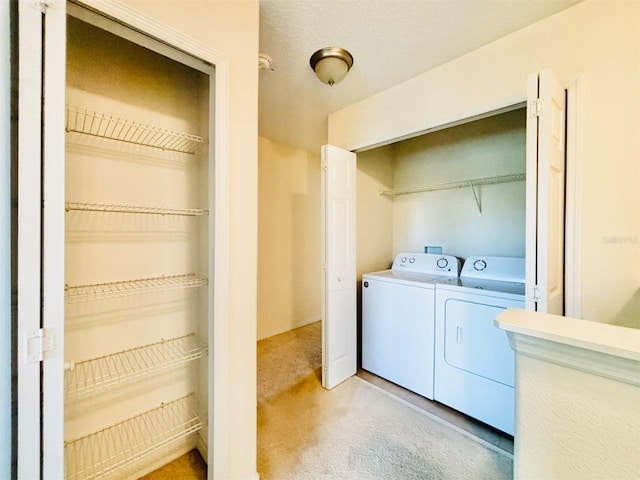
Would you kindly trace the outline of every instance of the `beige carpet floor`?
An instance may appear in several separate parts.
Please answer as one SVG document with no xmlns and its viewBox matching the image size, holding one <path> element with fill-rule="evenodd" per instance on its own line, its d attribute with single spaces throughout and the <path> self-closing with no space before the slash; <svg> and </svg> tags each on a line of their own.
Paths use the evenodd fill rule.
<svg viewBox="0 0 640 480">
<path fill-rule="evenodd" d="M 321 326 L 318 322 L 258 342 L 258 469 L 261 480 L 360 480 L 400 480 L 404 479 L 437 480 L 499 480 L 512 478 L 512 456 L 507 452 L 424 410 L 403 398 L 358 377 L 353 377 L 329 392 L 321 388 Z M 206 478 L 206 466 L 197 452 L 192 452 L 147 476 L 143 480 L 200 480 Z"/>
<path fill-rule="evenodd" d="M 402 399 L 358 377 L 353 377 L 330 391 L 322 389 L 320 379 L 321 354 L 320 343 L 320 322 L 258 342 L 258 470 L 262 480 L 313 479 L 456 479 L 512 479 L 512 457 L 507 453 L 445 422 Z"/>
<path fill-rule="evenodd" d="M 207 475 L 207 466 L 205 462 L 198 451 L 194 449 L 188 453 L 180 457 L 174 461 L 140 478 L 140 480 L 205 480 Z"/>
</svg>

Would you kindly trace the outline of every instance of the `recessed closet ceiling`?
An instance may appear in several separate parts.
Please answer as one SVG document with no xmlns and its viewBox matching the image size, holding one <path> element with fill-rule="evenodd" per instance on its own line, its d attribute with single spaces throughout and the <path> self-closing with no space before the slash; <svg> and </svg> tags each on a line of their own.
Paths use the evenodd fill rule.
<svg viewBox="0 0 640 480">
<path fill-rule="evenodd" d="M 350 104 L 393 86 L 575 4 L 583 0 L 260 0 L 260 52 L 270 55 L 273 59 L 272 70 L 260 71 L 259 104 L 259 135 L 293 146 L 317 152 L 327 140 L 327 115 Z M 309 58 L 316 50 L 326 46 L 340 46 L 350 51 L 354 58 L 354 66 L 341 83 L 331 87 L 321 83 L 309 66 Z"/>
</svg>

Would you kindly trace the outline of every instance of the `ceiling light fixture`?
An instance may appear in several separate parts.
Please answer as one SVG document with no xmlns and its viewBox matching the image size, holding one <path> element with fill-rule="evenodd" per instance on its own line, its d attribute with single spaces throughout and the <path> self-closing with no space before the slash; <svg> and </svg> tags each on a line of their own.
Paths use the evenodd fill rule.
<svg viewBox="0 0 640 480">
<path fill-rule="evenodd" d="M 346 50 L 339 47 L 325 47 L 315 52 L 310 59 L 310 64 L 320 81 L 332 86 L 342 80 L 353 65 L 353 56 Z"/>
</svg>

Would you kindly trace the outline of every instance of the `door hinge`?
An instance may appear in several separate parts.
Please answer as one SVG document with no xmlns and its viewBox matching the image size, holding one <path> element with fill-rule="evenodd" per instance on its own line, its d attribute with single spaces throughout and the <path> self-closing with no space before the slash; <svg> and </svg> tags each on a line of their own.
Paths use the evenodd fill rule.
<svg viewBox="0 0 640 480">
<path fill-rule="evenodd" d="M 530 103 L 530 114 L 528 114 L 532 117 L 539 117 L 541 116 L 543 112 L 543 108 L 542 101 L 538 98 L 539 99 L 532 100 Z"/>
<path fill-rule="evenodd" d="M 45 358 L 45 353 L 55 351 L 55 335 L 49 331 L 48 331 L 43 328 L 36 330 L 26 336 L 26 363 L 31 363 L 43 361 Z"/>
<path fill-rule="evenodd" d="M 40 11 L 42 14 L 46 14 L 49 6 L 49 1 L 47 0 L 36 0 L 32 2 L 30 2 L 30 3 L 32 7 Z"/>
<path fill-rule="evenodd" d="M 538 302 L 540 299 L 540 290 L 538 285 L 535 285 L 531 287 L 531 301 Z"/>
</svg>

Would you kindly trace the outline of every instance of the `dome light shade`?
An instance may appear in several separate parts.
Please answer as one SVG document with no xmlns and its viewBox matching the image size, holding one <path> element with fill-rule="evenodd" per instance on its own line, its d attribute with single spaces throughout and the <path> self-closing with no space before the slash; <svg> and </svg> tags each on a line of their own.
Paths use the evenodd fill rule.
<svg viewBox="0 0 640 480">
<path fill-rule="evenodd" d="M 353 65 L 353 56 L 347 51 L 339 47 L 325 47 L 315 52 L 310 59 L 310 64 L 320 81 L 332 86 L 342 80 Z"/>
</svg>

